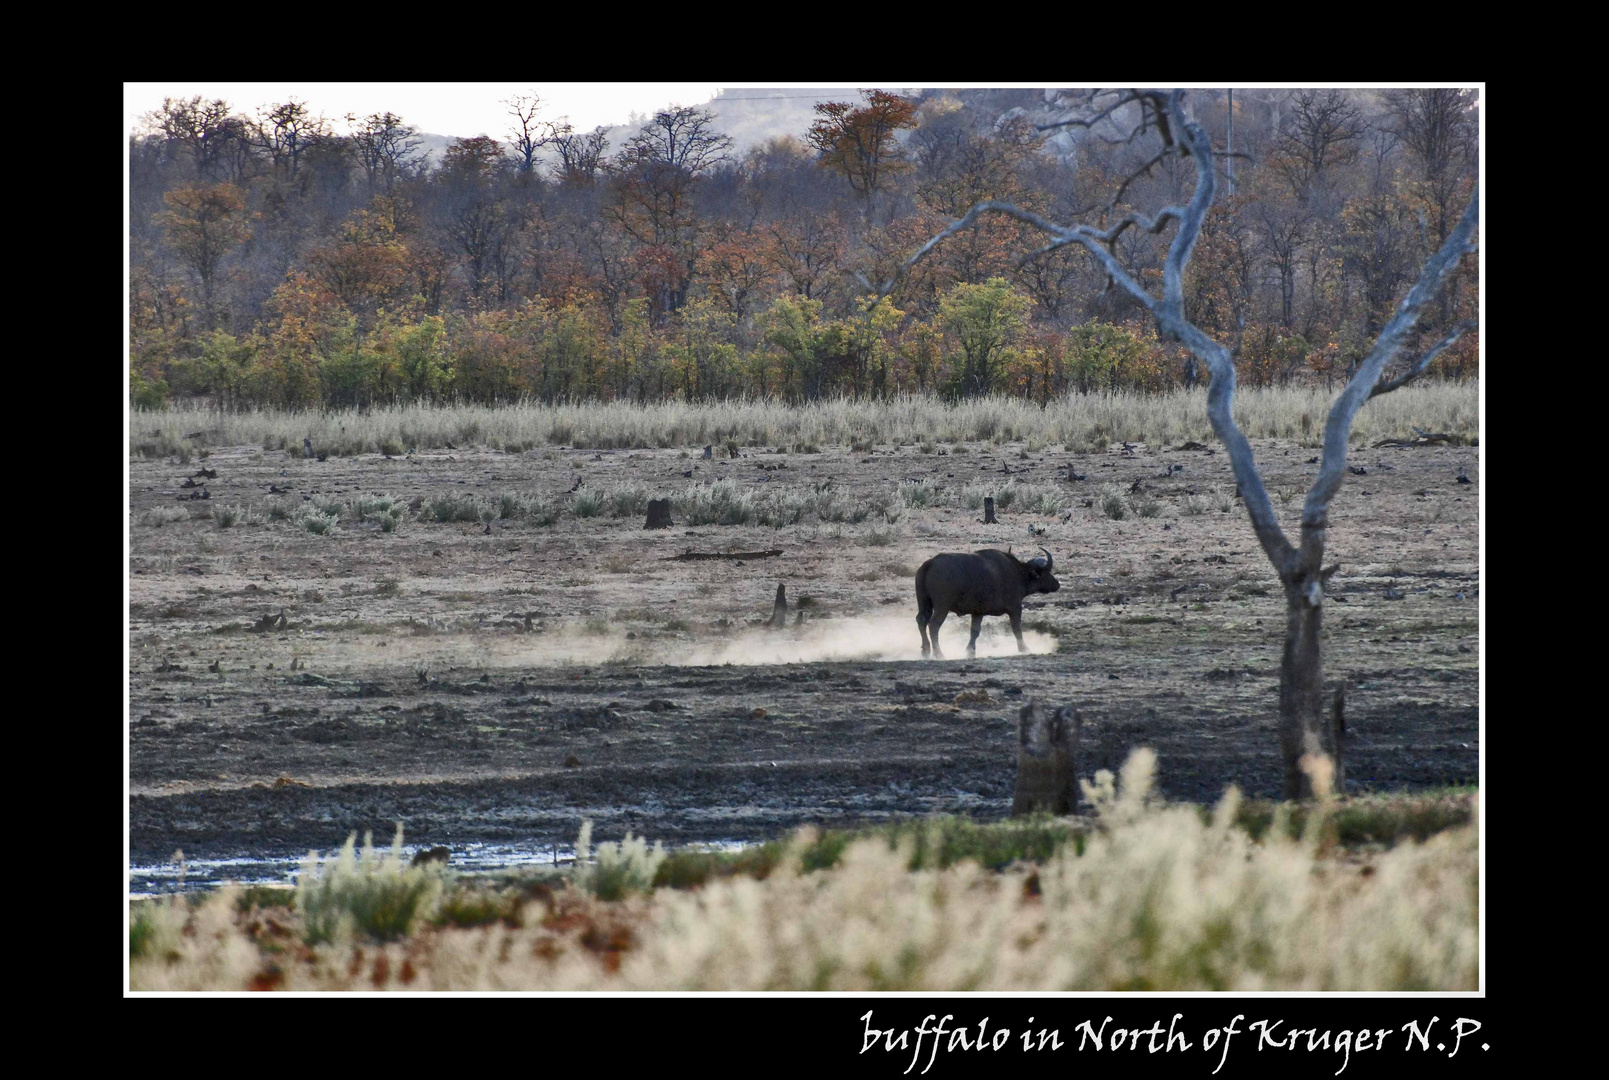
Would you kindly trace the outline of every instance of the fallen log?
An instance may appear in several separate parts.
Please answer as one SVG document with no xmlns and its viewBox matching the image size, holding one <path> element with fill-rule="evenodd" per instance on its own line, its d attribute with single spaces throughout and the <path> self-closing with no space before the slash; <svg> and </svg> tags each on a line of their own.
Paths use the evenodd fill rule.
<svg viewBox="0 0 1609 1080">
<path fill-rule="evenodd" d="M 1386 439 L 1373 444 L 1375 448 L 1387 446 L 1396 447 L 1405 447 L 1435 445 L 1440 444 L 1457 444 L 1463 441 L 1460 437 L 1451 433 L 1443 433 L 1429 432 L 1415 425 L 1409 425 L 1416 436 L 1410 439 Z"/>
<path fill-rule="evenodd" d="M 742 560 L 775 557 L 783 554 L 781 548 L 763 551 L 717 553 L 695 552 L 690 550 L 678 555 L 668 557 L 667 561 L 722 560 Z"/>
</svg>

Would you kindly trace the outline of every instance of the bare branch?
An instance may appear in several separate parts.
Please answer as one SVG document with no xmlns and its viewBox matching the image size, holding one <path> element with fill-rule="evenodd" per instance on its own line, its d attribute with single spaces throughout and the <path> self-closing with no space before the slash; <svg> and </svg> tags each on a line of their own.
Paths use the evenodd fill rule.
<svg viewBox="0 0 1609 1080">
<path fill-rule="evenodd" d="M 1462 335 L 1475 329 L 1475 324 L 1470 321 L 1464 321 L 1455 326 L 1448 334 L 1418 359 L 1410 364 L 1406 372 L 1394 380 L 1383 380 L 1375 385 L 1368 396 L 1372 398 L 1395 390 L 1422 374 L 1429 366 L 1436 356 L 1456 342 Z"/>
<path fill-rule="evenodd" d="M 1185 146 L 1196 160 L 1197 172 L 1197 188 L 1180 221 L 1180 226 L 1164 264 L 1164 301 L 1182 323 L 1183 270 L 1190 257 L 1215 191 L 1215 177 L 1212 165 L 1212 147 L 1204 131 L 1195 123 L 1185 123 L 1182 135 Z M 1175 90 L 1169 101 L 1169 110 L 1182 110 L 1183 90 Z"/>
<path fill-rule="evenodd" d="M 1110 249 L 1111 245 L 1126 228 L 1137 224 L 1152 234 L 1160 232 L 1170 220 L 1178 220 L 1185 212 L 1177 207 L 1167 207 L 1153 220 L 1138 212 L 1129 214 L 1110 229 L 1102 231 L 1086 225 L 1060 226 L 1034 212 L 1022 209 L 1011 203 L 989 200 L 973 205 L 963 217 L 951 223 L 896 269 L 893 276 L 876 289 L 858 271 L 855 275 L 864 287 L 885 296 L 904 274 L 924 258 L 944 240 L 976 224 L 984 213 L 998 213 L 1015 218 L 1056 237 L 1056 241 L 1025 257 L 1023 264 L 1042 253 L 1073 243 L 1083 244 L 1097 259 L 1110 276 L 1119 282 L 1137 300 L 1149 309 L 1156 302 L 1143 287 L 1123 270 Z"/>
<path fill-rule="evenodd" d="M 1182 110 L 1183 90 L 1175 90 L 1169 99 L 1167 111 L 1181 119 L 1180 141 L 1196 161 L 1197 185 L 1190 203 L 1179 215 L 1179 227 L 1164 263 L 1164 298 L 1152 308 L 1160 331 L 1166 336 L 1181 342 L 1210 367 L 1211 379 L 1208 394 L 1208 415 L 1216 434 L 1223 442 L 1256 536 L 1282 580 L 1289 581 L 1296 570 L 1296 551 L 1282 531 L 1256 464 L 1250 442 L 1234 422 L 1232 408 L 1236 372 L 1230 352 L 1183 317 L 1183 273 L 1213 198 L 1216 184 L 1211 143 L 1200 125 L 1184 120 Z"/>
<path fill-rule="evenodd" d="M 1425 305 L 1437 294 L 1444 279 L 1456 268 L 1463 255 L 1474 248 L 1470 241 L 1479 217 L 1479 190 L 1477 186 L 1462 218 L 1439 250 L 1427 262 L 1421 276 L 1398 307 L 1397 312 L 1378 337 L 1374 348 L 1333 404 L 1326 424 L 1323 456 L 1319 474 L 1305 502 L 1301 527 L 1304 552 L 1315 552 L 1310 558 L 1321 558 L 1328 508 L 1344 478 L 1348 438 L 1356 412 L 1377 392 L 1384 367 L 1402 347 Z M 1425 363 L 1464 331 L 1458 329 L 1418 362 Z"/>
<path fill-rule="evenodd" d="M 1114 209 L 1122 200 L 1123 195 L 1132 182 L 1141 176 L 1148 174 L 1153 167 L 1164 159 L 1169 150 L 1165 149 L 1160 151 L 1126 178 L 1118 188 L 1109 205 L 1108 210 Z"/>
<path fill-rule="evenodd" d="M 1296 550 L 1283 533 L 1256 465 L 1250 443 L 1231 415 L 1236 372 L 1230 351 L 1183 318 L 1183 274 L 1214 196 L 1216 182 L 1213 167 L 1214 151 L 1203 129 L 1183 116 L 1183 90 L 1176 90 L 1164 99 L 1158 92 L 1129 91 L 1124 102 L 1138 100 L 1155 112 L 1156 126 L 1165 146 L 1152 164 L 1178 145 L 1194 159 L 1197 174 L 1195 191 L 1187 207 L 1167 206 L 1153 218 L 1137 212 L 1128 215 L 1105 231 L 1081 224 L 1062 226 L 1007 202 L 981 201 L 923 246 L 878 290 L 880 295 L 890 291 L 899 278 L 944 240 L 975 224 L 986 213 L 1004 213 L 1049 234 L 1053 240 L 1024 258 L 1023 262 L 1073 243 L 1081 244 L 1108 274 L 1108 287 L 1115 283 L 1152 313 L 1163 337 L 1183 343 L 1211 372 L 1207 411 L 1215 431 L 1225 446 L 1257 539 L 1283 581 L 1292 581 L 1299 570 Z M 1115 241 L 1127 229 L 1136 225 L 1155 235 L 1173 221 L 1179 226 L 1164 262 L 1164 296 L 1158 300 L 1122 267 L 1114 252 Z M 1142 126 L 1149 124 L 1150 112 L 1142 113 Z M 1082 126 L 1099 121 L 1099 115 Z"/>
<path fill-rule="evenodd" d="M 1054 251 L 1066 246 L 1081 242 L 1081 238 L 1074 236 L 1060 238 L 1030 252 L 1020 258 L 1016 264 L 1016 269 L 1021 269 L 1040 256 Z"/>
<path fill-rule="evenodd" d="M 1110 229 L 1104 232 L 1091 231 L 1092 238 L 1106 243 L 1110 247 L 1130 225 L 1139 225 L 1145 232 L 1158 235 L 1169 222 L 1182 220 L 1184 213 L 1182 208 L 1170 206 L 1160 211 L 1155 219 L 1150 219 L 1138 211 L 1127 215 Z"/>
<path fill-rule="evenodd" d="M 1139 100 L 1141 96 L 1139 92 L 1131 90 L 1121 95 L 1116 102 L 1091 118 L 1074 118 L 1045 125 L 1036 125 L 1037 130 L 1044 131 L 1075 126 L 1090 129 L 1096 124 L 1110 116 L 1123 106 L 1135 100 Z"/>
</svg>

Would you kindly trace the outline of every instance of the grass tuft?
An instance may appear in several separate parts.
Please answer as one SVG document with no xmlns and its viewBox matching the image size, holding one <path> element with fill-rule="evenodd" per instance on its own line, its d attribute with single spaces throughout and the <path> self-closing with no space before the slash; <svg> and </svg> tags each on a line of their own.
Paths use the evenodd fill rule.
<svg viewBox="0 0 1609 1080">
<path fill-rule="evenodd" d="M 417 920 L 432 914 L 442 892 L 441 871 L 429 865 L 412 867 L 402 857 L 402 828 L 399 823 L 390 851 L 376 856 L 371 833 L 366 833 L 361 853 L 355 850 L 355 833 L 350 836 L 335 860 L 320 865 L 316 852 L 310 852 L 301 869 L 296 890 L 296 908 L 304 920 L 304 938 L 309 945 L 346 941 L 358 933 L 383 942 L 406 936 Z"/>
</svg>

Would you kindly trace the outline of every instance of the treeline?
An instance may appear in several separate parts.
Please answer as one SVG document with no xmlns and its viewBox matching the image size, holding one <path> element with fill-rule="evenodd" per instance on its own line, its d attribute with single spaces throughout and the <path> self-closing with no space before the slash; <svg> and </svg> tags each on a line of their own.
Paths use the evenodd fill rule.
<svg viewBox="0 0 1609 1080">
<path fill-rule="evenodd" d="M 1141 139 L 1116 144 L 1078 129 L 1044 129 L 1073 105 L 1034 91 L 931 92 L 913 99 L 873 90 L 856 102 L 820 102 L 812 128 L 737 155 L 709 109 L 668 108 L 615 148 L 602 130 L 579 134 L 530 96 L 509 102 L 508 137 L 455 139 L 438 163 L 421 154 L 419 132 L 390 112 L 350 119 L 346 135 L 295 100 L 241 113 L 225 101 L 167 100 L 130 140 L 131 371 L 137 405 L 196 395 L 227 405 L 357 405 L 403 400 L 654 400 L 760 396 L 792 401 L 919 391 L 961 398 L 1003 392 L 1041 401 L 1080 390 L 1168 390 L 1195 377 L 1182 349 L 1157 341 L 1150 322 L 1075 245 L 1024 258 L 1045 240 L 1003 217 L 947 240 L 880 301 L 869 289 L 974 202 L 1005 199 L 1055 220 L 1097 222 L 1187 199 L 1193 168 Z M 1476 167 L 1473 98 L 1456 91 L 1263 91 L 1236 92 L 1233 172 L 1199 239 L 1186 284 L 1187 316 L 1235 349 L 1241 381 L 1252 386 L 1332 381 L 1350 371 L 1465 204 Z M 1420 328 L 1430 338 L 1475 313 L 1478 297 L 1472 260 Z M 1157 279 L 1168 239 L 1129 230 L 1116 248 L 1130 273 Z M 1227 143 L 1228 95 L 1195 91 L 1195 112 L 1220 147 Z M 1479 343 L 1469 334 L 1436 363 L 1443 376 L 1472 376 Z"/>
</svg>

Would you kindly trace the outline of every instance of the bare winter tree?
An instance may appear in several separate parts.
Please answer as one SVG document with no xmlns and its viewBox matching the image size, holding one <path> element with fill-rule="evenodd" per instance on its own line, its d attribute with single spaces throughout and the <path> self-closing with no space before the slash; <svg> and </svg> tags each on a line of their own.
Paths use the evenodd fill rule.
<svg viewBox="0 0 1609 1080">
<path fill-rule="evenodd" d="M 534 93 L 518 95 L 504 102 L 512 119 L 508 141 L 517 165 L 518 175 L 528 179 L 536 174 L 536 155 L 548 141 L 544 129 L 548 126 L 539 122 L 536 118 L 542 107 L 541 99 Z"/>
<path fill-rule="evenodd" d="M 271 163 L 276 170 L 283 168 L 290 179 L 296 178 L 304 156 L 311 145 L 329 135 L 329 126 L 322 116 L 314 117 L 304 102 L 291 98 L 287 102 L 262 106 L 258 111 L 256 120 L 249 128 L 254 145 L 269 157 Z"/>
<path fill-rule="evenodd" d="M 416 128 L 403 122 L 396 114 L 387 111 L 366 116 L 361 122 L 351 114 L 345 119 L 353 126 L 349 144 L 366 175 L 371 192 L 382 184 L 388 194 L 393 191 L 396 182 L 422 163 L 418 152 L 422 142 Z"/>
<path fill-rule="evenodd" d="M 1302 205 L 1308 205 L 1315 184 L 1323 185 L 1327 173 L 1339 165 L 1349 164 L 1357 159 L 1365 126 L 1358 108 L 1343 90 L 1300 90 L 1292 100 L 1290 110 L 1281 121 L 1276 137 L 1276 148 L 1270 163 L 1283 176 Z"/>
<path fill-rule="evenodd" d="M 674 106 L 655 113 L 652 119 L 628 140 L 621 154 L 633 161 L 672 167 L 694 175 L 726 160 L 734 141 L 714 128 L 715 114 L 707 110 Z"/>
<path fill-rule="evenodd" d="M 1287 798 L 1312 797 L 1312 766 L 1336 747 L 1325 710 L 1321 640 L 1324 586 L 1338 566 L 1323 567 L 1329 509 L 1346 475 L 1349 434 L 1357 412 L 1369 398 L 1395 390 L 1424 372 L 1435 357 L 1473 327 L 1462 323 L 1387 379 L 1386 369 L 1406 346 L 1422 313 L 1465 254 L 1474 250 L 1479 198 L 1477 187 L 1459 223 L 1452 228 L 1333 404 L 1326 422 L 1320 470 L 1303 506 L 1298 543 L 1293 544 L 1280 527 L 1248 442 L 1232 417 L 1236 373 L 1230 351 L 1187 320 L 1184 313 L 1184 273 L 1216 189 L 1213 148 L 1205 132 L 1184 110 L 1184 91 L 1131 90 L 1090 92 L 1078 116 L 1050 127 L 1111 125 L 1119 115 L 1138 116 L 1123 142 L 1154 132 L 1163 146 L 1141 171 L 1168 155 L 1186 156 L 1195 164 L 1196 186 L 1187 206 L 1167 205 L 1153 217 L 1131 212 L 1105 230 L 1084 224 L 1060 225 L 1010 203 L 992 200 L 977 203 L 907 260 L 897 273 L 902 274 L 946 239 L 976 224 L 984 214 L 1006 214 L 1045 232 L 1052 240 L 1022 261 L 1074 244 L 1084 247 L 1108 275 L 1108 288 L 1115 283 L 1152 313 L 1162 337 L 1183 343 L 1209 370 L 1208 413 L 1213 429 L 1225 447 L 1256 537 L 1282 583 L 1287 605 L 1287 625 L 1281 666 L 1279 735 L 1283 762 L 1283 795 Z M 1162 297 L 1155 297 L 1124 269 L 1114 250 L 1119 237 L 1133 225 L 1157 235 L 1172 223 L 1178 227 L 1165 259 Z M 891 292 L 898 275 L 878 287 L 879 294 Z"/>
<path fill-rule="evenodd" d="M 591 184 L 599 173 L 608 144 L 607 128 L 600 126 L 587 133 L 578 133 L 567 120 L 548 123 L 545 143 L 554 147 L 560 158 L 559 179 L 572 184 Z"/>
</svg>

